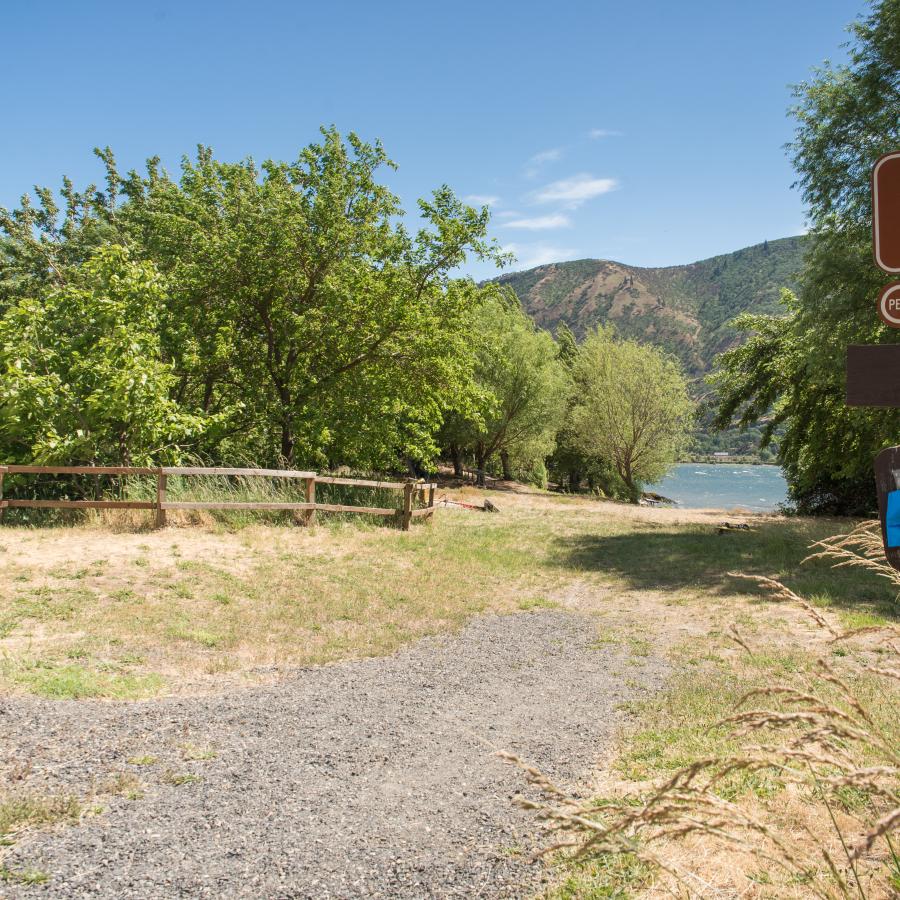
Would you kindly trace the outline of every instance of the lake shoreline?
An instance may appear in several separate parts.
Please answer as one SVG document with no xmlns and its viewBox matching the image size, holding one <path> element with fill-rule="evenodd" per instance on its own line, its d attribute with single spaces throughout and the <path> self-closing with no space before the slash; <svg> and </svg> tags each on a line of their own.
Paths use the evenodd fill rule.
<svg viewBox="0 0 900 900">
<path fill-rule="evenodd" d="M 780 466 L 766 463 L 745 463 L 729 461 L 711 462 L 678 462 L 658 483 L 645 485 L 645 491 L 671 499 L 679 509 L 719 509 L 726 510 L 743 509 L 756 513 L 776 512 L 788 503 L 787 484 Z"/>
</svg>

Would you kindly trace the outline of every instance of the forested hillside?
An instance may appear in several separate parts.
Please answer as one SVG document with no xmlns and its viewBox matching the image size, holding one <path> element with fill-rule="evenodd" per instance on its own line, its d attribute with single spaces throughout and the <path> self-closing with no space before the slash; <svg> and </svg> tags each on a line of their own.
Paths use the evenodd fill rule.
<svg viewBox="0 0 900 900">
<path fill-rule="evenodd" d="M 597 323 L 613 323 L 621 336 L 656 344 L 676 355 L 694 378 L 708 373 L 713 357 L 734 344 L 739 334 L 727 324 L 741 312 L 773 313 L 778 310 L 780 289 L 796 286 L 796 274 L 802 267 L 805 239 L 799 236 L 775 240 L 687 265 L 658 268 L 643 268 L 606 260 L 588 259 L 544 265 L 530 270 L 502 276 L 498 281 L 513 288 L 525 308 L 539 325 L 554 331 L 563 322 L 580 338 Z"/>
</svg>

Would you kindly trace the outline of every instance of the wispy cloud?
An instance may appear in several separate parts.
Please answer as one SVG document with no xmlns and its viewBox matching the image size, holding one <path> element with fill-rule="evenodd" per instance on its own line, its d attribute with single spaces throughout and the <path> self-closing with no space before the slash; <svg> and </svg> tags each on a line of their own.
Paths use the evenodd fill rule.
<svg viewBox="0 0 900 900">
<path fill-rule="evenodd" d="M 494 206 L 499 202 L 501 198 L 495 195 L 470 194 L 464 197 L 464 201 L 469 204 L 479 206 Z"/>
<path fill-rule="evenodd" d="M 572 209 L 576 208 L 588 200 L 615 190 L 618 186 L 618 182 L 614 179 L 608 178 L 596 178 L 591 175 L 582 173 L 571 177 L 553 182 L 534 192 L 533 197 L 534 201 L 538 203 L 556 202 L 566 204 L 567 208 Z"/>
<path fill-rule="evenodd" d="M 529 243 L 523 244 L 511 243 L 502 248 L 507 252 L 513 253 L 517 260 L 517 264 L 525 269 L 574 258 L 578 255 L 579 251 L 573 248 L 569 248 L 543 243 Z"/>
<path fill-rule="evenodd" d="M 563 148 L 557 147 L 538 152 L 531 157 L 527 162 L 524 171 L 526 178 L 533 178 L 538 175 L 542 167 L 549 163 L 557 161 L 563 157 Z"/>
<path fill-rule="evenodd" d="M 623 136 L 623 132 L 617 130 L 594 128 L 589 131 L 588 135 L 590 139 L 595 140 L 610 137 L 618 137 Z"/>
<path fill-rule="evenodd" d="M 552 148 L 541 152 L 539 152 L 530 158 L 529 162 L 536 165 L 542 165 L 548 162 L 558 161 L 562 155 L 562 148 Z"/>
<path fill-rule="evenodd" d="M 509 221 L 503 223 L 503 227 L 531 230 L 542 230 L 563 228 L 571 226 L 571 221 L 566 215 L 556 213 L 544 216 L 540 216 L 528 218 L 521 218 Z"/>
</svg>

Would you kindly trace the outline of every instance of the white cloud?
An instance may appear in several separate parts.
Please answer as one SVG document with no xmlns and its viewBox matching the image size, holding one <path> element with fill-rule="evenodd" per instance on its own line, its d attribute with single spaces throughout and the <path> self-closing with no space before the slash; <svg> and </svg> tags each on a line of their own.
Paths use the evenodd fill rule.
<svg viewBox="0 0 900 900">
<path fill-rule="evenodd" d="M 547 150 L 539 152 L 530 158 L 529 162 L 536 165 L 541 165 L 545 163 L 559 160 L 562 155 L 562 148 L 552 148 Z"/>
<path fill-rule="evenodd" d="M 469 204 L 479 206 L 494 206 L 499 202 L 501 198 L 495 195 L 470 194 L 464 197 L 464 201 Z"/>
<path fill-rule="evenodd" d="M 523 244 L 511 243 L 503 247 L 504 251 L 512 253 L 516 256 L 518 265 L 524 268 L 532 268 L 554 262 L 575 258 L 579 253 L 578 249 L 561 247 L 543 243 L 533 243 Z"/>
<path fill-rule="evenodd" d="M 505 219 L 521 217 L 523 214 L 520 212 L 513 210 L 503 210 L 498 212 L 494 213 L 494 218 L 503 218 Z"/>
<path fill-rule="evenodd" d="M 510 221 L 504 223 L 504 227 L 531 230 L 543 230 L 570 227 L 571 223 L 570 219 L 565 215 L 556 213 L 544 216 L 540 216 L 531 218 L 522 218 Z"/>
<path fill-rule="evenodd" d="M 624 135 L 621 131 L 615 130 L 595 128 L 589 131 L 588 136 L 593 140 L 609 137 L 619 137 Z"/>
<path fill-rule="evenodd" d="M 536 177 L 539 173 L 541 168 L 548 163 L 555 162 L 563 157 L 563 148 L 551 148 L 534 154 L 527 162 L 524 171 L 525 177 L 530 178 Z"/>
<path fill-rule="evenodd" d="M 574 209 L 588 200 L 614 190 L 618 187 L 618 183 L 615 179 L 607 178 L 596 178 L 588 174 L 580 174 L 551 183 L 532 194 L 536 203 L 557 202 L 565 203 L 568 208 Z"/>
</svg>

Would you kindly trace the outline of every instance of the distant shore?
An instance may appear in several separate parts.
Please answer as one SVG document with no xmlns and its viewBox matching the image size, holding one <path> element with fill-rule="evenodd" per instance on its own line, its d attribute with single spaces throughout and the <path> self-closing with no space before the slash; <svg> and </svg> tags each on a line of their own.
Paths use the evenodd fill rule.
<svg viewBox="0 0 900 900">
<path fill-rule="evenodd" d="M 690 455 L 686 457 L 678 460 L 678 464 L 710 464 L 714 465 L 718 464 L 743 465 L 769 465 L 778 466 L 777 462 L 763 460 L 753 456 L 743 456 L 739 455 L 723 457 L 715 457 L 707 455 Z"/>
</svg>

